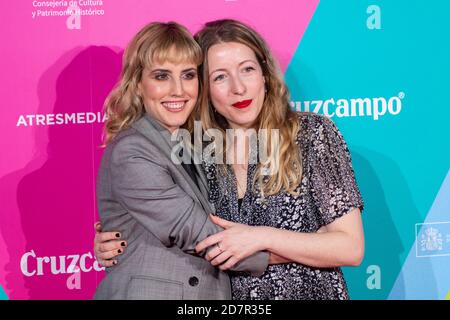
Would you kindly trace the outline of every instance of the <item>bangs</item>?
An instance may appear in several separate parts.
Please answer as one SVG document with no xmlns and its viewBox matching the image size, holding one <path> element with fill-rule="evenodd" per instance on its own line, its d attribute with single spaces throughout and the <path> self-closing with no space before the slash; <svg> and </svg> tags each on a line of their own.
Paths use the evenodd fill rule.
<svg viewBox="0 0 450 320">
<path fill-rule="evenodd" d="M 185 63 L 192 63 L 198 66 L 202 63 L 203 56 L 201 49 L 196 42 L 191 39 L 187 39 L 183 37 L 158 37 L 148 48 L 146 56 L 147 58 L 144 62 L 145 66 L 150 67 L 153 63 L 162 64 L 169 62 L 174 64 Z"/>
</svg>

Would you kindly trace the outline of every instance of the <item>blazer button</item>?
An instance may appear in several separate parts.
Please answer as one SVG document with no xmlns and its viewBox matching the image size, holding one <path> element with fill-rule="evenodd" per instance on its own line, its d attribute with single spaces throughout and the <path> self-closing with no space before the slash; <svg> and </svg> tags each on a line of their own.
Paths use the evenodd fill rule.
<svg viewBox="0 0 450 320">
<path fill-rule="evenodd" d="M 199 279 L 197 277 L 193 276 L 194 277 L 190 277 L 189 280 L 189 284 L 194 287 L 195 286 L 197 286 L 199 282 Z"/>
</svg>

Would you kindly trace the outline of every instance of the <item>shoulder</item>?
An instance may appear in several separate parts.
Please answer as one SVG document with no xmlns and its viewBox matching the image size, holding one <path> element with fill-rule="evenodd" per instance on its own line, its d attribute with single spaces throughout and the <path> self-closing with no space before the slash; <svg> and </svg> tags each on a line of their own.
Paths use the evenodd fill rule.
<svg viewBox="0 0 450 320">
<path fill-rule="evenodd" d="M 111 142 L 106 148 L 109 149 L 114 153 L 121 152 L 125 152 L 138 146 L 142 145 L 146 143 L 145 139 L 136 129 L 132 128 L 128 128 L 120 132 Z"/>
<path fill-rule="evenodd" d="M 320 128 L 324 128 L 329 129 L 336 128 L 336 126 L 332 120 L 326 116 L 310 112 L 296 112 L 299 122 L 301 128 L 309 129 L 312 130 L 316 130 Z"/>
<path fill-rule="evenodd" d="M 296 112 L 299 123 L 299 131 L 297 139 L 306 142 L 322 141 L 323 140 L 333 136 L 340 136 L 340 132 L 334 122 L 329 118 L 325 116 L 318 114 L 310 112 Z"/>
<path fill-rule="evenodd" d="M 162 155 L 160 151 L 152 141 L 152 140 L 145 136 L 133 127 L 121 131 L 107 147 L 105 150 L 111 154 L 111 160 L 114 162 L 123 162 L 133 158 L 144 157 L 144 158 L 157 159 L 157 160 L 161 159 Z"/>
</svg>

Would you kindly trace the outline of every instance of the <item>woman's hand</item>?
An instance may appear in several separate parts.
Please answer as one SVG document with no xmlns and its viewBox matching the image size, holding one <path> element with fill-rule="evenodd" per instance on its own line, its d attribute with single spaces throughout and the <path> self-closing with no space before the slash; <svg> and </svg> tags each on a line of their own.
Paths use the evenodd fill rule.
<svg viewBox="0 0 450 320">
<path fill-rule="evenodd" d="M 126 246 L 126 241 L 120 240 L 121 236 L 120 232 L 102 232 L 102 227 L 100 222 L 95 222 L 94 226 L 96 233 L 94 240 L 94 253 L 97 260 L 100 265 L 104 267 L 110 267 L 117 264 L 117 260 L 112 259 L 123 253 Z"/>
<path fill-rule="evenodd" d="M 216 224 L 226 229 L 199 242 L 195 248 L 197 252 L 200 252 L 207 248 L 210 248 L 205 257 L 212 265 L 217 266 L 222 270 L 227 270 L 233 267 L 235 264 L 259 251 L 264 250 L 263 239 L 264 241 L 264 227 L 257 227 L 233 222 L 210 215 L 210 219 Z"/>
</svg>

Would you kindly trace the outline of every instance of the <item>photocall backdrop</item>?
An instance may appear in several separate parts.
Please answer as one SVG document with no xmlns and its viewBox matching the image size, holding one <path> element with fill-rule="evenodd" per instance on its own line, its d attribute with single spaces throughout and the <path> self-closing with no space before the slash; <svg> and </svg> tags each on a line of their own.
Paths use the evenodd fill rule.
<svg viewBox="0 0 450 320">
<path fill-rule="evenodd" d="M 360 0 L 346 1 L 324 0 L 201 0 L 129 1 L 109 0 L 46 1 L 22 0 L 0 2 L 1 69 L 0 164 L 0 299 L 90 299 L 105 273 L 93 256 L 94 222 L 98 220 L 95 198 L 95 180 L 101 154 L 102 106 L 106 96 L 118 79 L 123 51 L 131 37 L 144 25 L 151 21 L 178 21 L 195 33 L 207 21 L 222 18 L 235 18 L 251 25 L 265 37 L 279 60 L 291 92 L 292 108 L 327 115 L 338 125 L 349 146 L 358 183 L 365 201 L 363 217 L 366 240 L 365 258 L 359 267 L 343 268 L 352 299 L 450 299 L 450 124 L 448 119 L 450 103 L 450 25 L 448 21 L 450 2 L 446 0 Z"/>
</svg>

